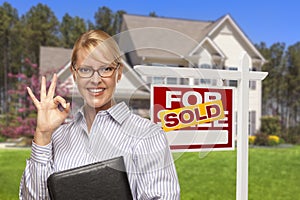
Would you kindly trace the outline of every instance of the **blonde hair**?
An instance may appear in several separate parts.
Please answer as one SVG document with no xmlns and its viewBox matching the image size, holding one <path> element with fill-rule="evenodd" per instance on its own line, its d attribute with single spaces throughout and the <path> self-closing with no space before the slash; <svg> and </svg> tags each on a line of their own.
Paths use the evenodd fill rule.
<svg viewBox="0 0 300 200">
<path fill-rule="evenodd" d="M 78 58 L 78 54 L 79 52 L 83 53 L 87 53 L 97 59 L 97 52 L 94 50 L 100 51 L 107 60 L 111 63 L 116 64 L 120 63 L 121 56 L 119 48 L 115 40 L 110 35 L 103 31 L 99 30 L 91 30 L 81 35 L 77 40 L 74 45 L 71 57 L 71 71 L 73 66 L 74 69 Z"/>
</svg>

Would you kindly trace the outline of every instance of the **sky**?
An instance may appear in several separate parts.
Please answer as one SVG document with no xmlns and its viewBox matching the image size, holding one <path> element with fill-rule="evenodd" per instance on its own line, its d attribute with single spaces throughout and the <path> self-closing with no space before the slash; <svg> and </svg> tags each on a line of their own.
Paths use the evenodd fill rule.
<svg viewBox="0 0 300 200">
<path fill-rule="evenodd" d="M 52 0 L 0 0 L 1 5 L 5 2 L 9 3 L 18 10 L 19 16 L 23 15 L 32 7 L 40 3 L 48 5 L 55 14 L 59 21 L 67 13 L 72 16 L 78 16 L 90 21 L 94 21 L 94 15 L 100 7 L 105 6 L 109 8 L 114 12 L 119 10 L 123 10 L 130 14 L 141 15 L 148 16 L 150 12 L 154 12 L 160 17 L 194 20 L 207 21 L 214 21 L 223 16 L 229 14 L 241 29 L 245 33 L 252 43 L 257 44 L 264 41 L 269 46 L 278 42 L 284 42 L 287 46 L 295 44 L 300 41 L 300 1 L 296 0 L 288 0 L 284 1 L 278 0 L 271 1 L 265 0 L 143 0 L 82 0 L 74 0 L 70 1 Z"/>
</svg>

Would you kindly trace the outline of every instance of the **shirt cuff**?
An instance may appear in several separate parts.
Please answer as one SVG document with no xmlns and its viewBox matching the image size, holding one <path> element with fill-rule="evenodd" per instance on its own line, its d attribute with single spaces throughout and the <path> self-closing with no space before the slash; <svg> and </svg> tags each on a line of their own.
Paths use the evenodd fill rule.
<svg viewBox="0 0 300 200">
<path fill-rule="evenodd" d="M 51 141 L 48 145 L 44 146 L 37 145 L 36 143 L 32 142 L 31 157 L 32 160 L 36 162 L 38 162 L 42 164 L 46 164 L 50 161 L 52 160 L 52 143 Z"/>
</svg>

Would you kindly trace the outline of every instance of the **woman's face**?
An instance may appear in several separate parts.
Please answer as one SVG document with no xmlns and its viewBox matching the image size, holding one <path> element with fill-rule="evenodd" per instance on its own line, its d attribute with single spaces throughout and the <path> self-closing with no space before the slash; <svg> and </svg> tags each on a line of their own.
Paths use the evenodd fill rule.
<svg viewBox="0 0 300 200">
<path fill-rule="evenodd" d="M 112 76 L 104 78 L 99 76 L 96 71 L 90 78 L 83 78 L 78 75 L 78 72 L 73 70 L 73 76 L 77 85 L 78 89 L 85 101 L 86 106 L 96 109 L 97 111 L 101 110 L 105 110 L 109 108 L 113 105 L 113 96 L 117 82 L 121 78 L 122 72 L 122 67 L 119 67 L 112 75 Z M 86 53 L 79 51 L 77 56 L 76 69 L 80 68 L 82 66 L 88 66 L 97 71 L 101 67 L 106 66 L 110 66 L 115 68 L 117 67 L 105 58 L 101 52 L 97 51 L 97 59 L 95 59 L 95 55 L 90 56 Z"/>
</svg>

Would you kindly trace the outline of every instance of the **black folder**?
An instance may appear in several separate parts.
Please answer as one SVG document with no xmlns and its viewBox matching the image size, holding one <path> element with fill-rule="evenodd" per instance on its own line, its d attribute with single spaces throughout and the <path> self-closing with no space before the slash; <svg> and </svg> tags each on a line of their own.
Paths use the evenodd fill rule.
<svg viewBox="0 0 300 200">
<path fill-rule="evenodd" d="M 51 200 L 87 200 L 118 199 L 131 200 L 132 196 L 130 186 L 128 180 L 126 169 L 124 163 L 123 157 L 117 157 L 111 159 L 87 165 L 63 171 L 58 172 L 51 174 L 47 180 L 47 184 L 49 193 Z"/>
</svg>

